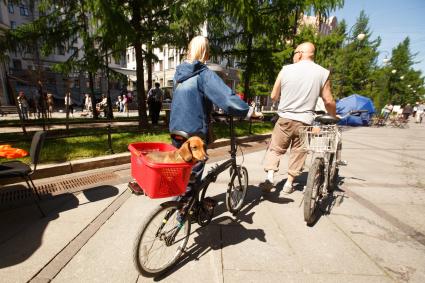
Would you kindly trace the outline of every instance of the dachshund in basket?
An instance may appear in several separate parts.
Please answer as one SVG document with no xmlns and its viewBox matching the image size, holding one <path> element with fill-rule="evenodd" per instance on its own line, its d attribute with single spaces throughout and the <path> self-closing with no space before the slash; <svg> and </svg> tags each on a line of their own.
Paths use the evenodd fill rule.
<svg viewBox="0 0 425 283">
<path fill-rule="evenodd" d="M 192 136 L 184 142 L 180 148 L 173 151 L 155 151 L 147 153 L 146 156 L 149 160 L 155 163 L 184 163 L 182 162 L 191 163 L 195 163 L 198 161 L 206 161 L 208 158 L 204 148 L 204 143 L 202 139 L 196 136 Z"/>
</svg>

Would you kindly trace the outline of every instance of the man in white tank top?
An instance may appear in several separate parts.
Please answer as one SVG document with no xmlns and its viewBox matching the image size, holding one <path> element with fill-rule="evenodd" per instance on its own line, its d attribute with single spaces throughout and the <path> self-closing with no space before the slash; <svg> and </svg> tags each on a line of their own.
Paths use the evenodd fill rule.
<svg viewBox="0 0 425 283">
<path fill-rule="evenodd" d="M 274 85 L 271 95 L 272 100 L 276 102 L 279 101 L 278 112 L 279 118 L 274 127 L 272 134 L 270 145 L 266 153 L 264 169 L 267 173 L 266 180 L 260 185 L 265 192 L 270 191 L 274 185 L 274 172 L 279 171 L 279 164 L 281 156 L 291 147 L 289 159 L 288 177 L 283 189 L 283 193 L 291 193 L 294 191 L 293 184 L 294 178 L 301 174 L 303 165 L 306 157 L 306 153 L 302 148 L 302 143 L 299 136 L 299 127 L 312 124 L 314 117 L 314 110 L 319 96 L 322 98 L 326 109 L 329 114 L 335 116 L 336 112 L 335 102 L 332 96 L 328 70 L 315 63 L 314 62 L 315 47 L 311 42 L 306 42 L 299 45 L 295 50 L 293 57 L 293 64 L 287 65 L 283 67 L 278 76 Z"/>
</svg>

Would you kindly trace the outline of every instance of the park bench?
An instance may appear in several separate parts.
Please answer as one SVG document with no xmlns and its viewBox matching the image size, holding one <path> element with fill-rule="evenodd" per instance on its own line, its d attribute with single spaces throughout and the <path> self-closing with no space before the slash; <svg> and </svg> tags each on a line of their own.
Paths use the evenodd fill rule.
<svg viewBox="0 0 425 283">
<path fill-rule="evenodd" d="M 3 116 L 7 115 L 8 114 L 18 114 L 18 110 L 16 106 L 10 105 L 12 106 L 0 106 L 0 115 Z"/>
</svg>

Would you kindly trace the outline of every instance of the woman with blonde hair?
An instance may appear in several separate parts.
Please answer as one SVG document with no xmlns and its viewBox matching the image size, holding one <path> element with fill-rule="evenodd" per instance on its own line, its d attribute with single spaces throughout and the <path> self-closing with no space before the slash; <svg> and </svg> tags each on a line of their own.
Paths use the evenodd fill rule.
<svg viewBox="0 0 425 283">
<path fill-rule="evenodd" d="M 210 116 L 214 105 L 221 109 L 226 113 L 235 116 L 244 117 L 248 114 L 249 107 L 233 90 L 229 88 L 217 74 L 209 69 L 205 64 L 209 57 L 209 46 L 208 39 L 202 36 L 195 36 L 188 45 L 187 59 L 176 68 L 176 72 L 174 76 L 174 88 L 171 108 L 169 128 L 172 138 L 173 145 L 179 148 L 185 140 L 178 135 L 173 135 L 173 133 L 185 134 L 186 138 L 192 136 L 200 136 L 207 144 L 212 141 L 208 134 L 210 123 Z M 205 163 L 200 162 L 194 166 L 192 170 L 196 177 L 195 186 L 200 182 Z M 191 188 L 189 186 L 185 196 L 190 195 Z"/>
</svg>

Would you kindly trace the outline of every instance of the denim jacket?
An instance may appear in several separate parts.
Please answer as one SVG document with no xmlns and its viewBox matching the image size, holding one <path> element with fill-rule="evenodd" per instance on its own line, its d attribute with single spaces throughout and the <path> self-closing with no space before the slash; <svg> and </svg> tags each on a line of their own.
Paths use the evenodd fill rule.
<svg viewBox="0 0 425 283">
<path fill-rule="evenodd" d="M 174 78 L 174 87 L 170 118 L 169 131 L 183 131 L 190 135 L 199 135 L 203 137 L 207 136 L 210 116 L 213 104 L 220 108 L 226 113 L 234 116 L 245 117 L 250 107 L 234 93 L 215 72 L 211 71 L 206 65 L 196 60 L 194 63 L 185 62 L 178 66 Z"/>
</svg>

